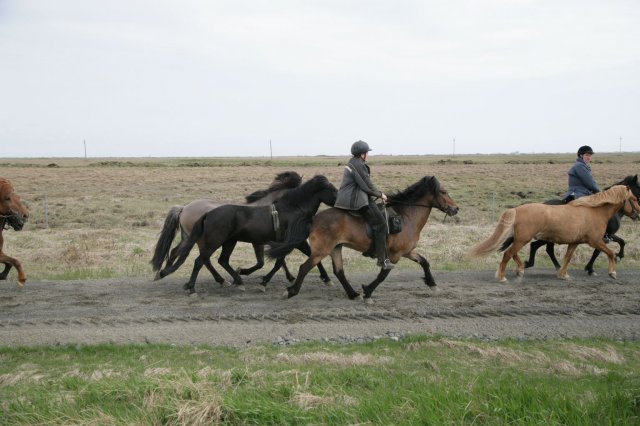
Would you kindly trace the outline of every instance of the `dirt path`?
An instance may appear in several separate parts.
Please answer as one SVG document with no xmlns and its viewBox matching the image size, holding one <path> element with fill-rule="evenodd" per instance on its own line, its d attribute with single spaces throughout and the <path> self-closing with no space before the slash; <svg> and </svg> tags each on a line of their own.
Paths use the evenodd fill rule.
<svg viewBox="0 0 640 426">
<path fill-rule="evenodd" d="M 244 293 L 236 288 L 222 288 L 209 277 L 202 276 L 196 287 L 198 294 L 188 297 L 181 287 L 183 279 L 169 277 L 156 283 L 145 278 L 63 282 L 29 282 L 23 290 L 8 282 L 0 283 L 0 345 L 25 345 L 79 343 L 131 343 L 158 342 L 182 344 L 205 343 L 215 345 L 244 346 L 264 342 L 283 344 L 308 340 L 347 342 L 367 340 L 384 336 L 393 338 L 410 333 L 437 334 L 459 338 L 493 339 L 506 337 L 534 339 L 603 336 L 624 339 L 640 339 L 640 270 L 620 270 L 616 281 L 609 278 L 603 270 L 598 277 L 589 277 L 579 270 L 571 271 L 574 278 L 570 283 L 558 280 L 552 270 L 535 268 L 519 281 L 512 276 L 509 284 L 497 284 L 493 278 L 494 271 L 435 271 L 438 291 L 432 291 L 422 283 L 417 270 L 395 270 L 373 295 L 374 305 L 348 300 L 336 279 L 332 287 L 326 287 L 316 276 L 309 276 L 299 295 L 291 300 L 282 300 L 285 283 L 282 278 L 275 278 L 265 294 L 259 290 L 259 276 L 247 278 Z M 374 277 L 373 273 L 352 276 L 353 284 L 368 282 Z"/>
</svg>

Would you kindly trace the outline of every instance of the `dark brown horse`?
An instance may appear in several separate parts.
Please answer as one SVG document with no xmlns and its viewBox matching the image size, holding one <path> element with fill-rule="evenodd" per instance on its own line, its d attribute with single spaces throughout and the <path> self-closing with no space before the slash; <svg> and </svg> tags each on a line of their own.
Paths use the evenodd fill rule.
<svg viewBox="0 0 640 426">
<path fill-rule="evenodd" d="M 556 270 L 559 270 L 561 266 L 556 257 L 554 251 L 554 243 L 541 240 L 533 240 L 530 245 L 529 259 L 524 262 L 526 268 L 534 267 L 536 253 L 539 248 L 546 245 L 546 251 Z M 620 251 L 615 254 L 617 262 L 624 258 L 625 240 L 615 234 L 619 230 L 624 211 L 618 211 L 607 224 L 606 235 L 610 236 L 612 241 L 618 243 Z M 640 199 L 640 185 L 638 182 L 638 175 L 630 175 L 613 185 L 624 185 L 628 186 L 635 196 Z M 593 252 L 592 256 L 584 269 L 590 275 L 596 275 L 593 266 L 601 251 L 596 248 Z M 565 203 L 561 200 L 550 200 L 543 203 L 551 205 L 561 205 Z"/>
<path fill-rule="evenodd" d="M 184 206 L 173 206 L 170 210 L 165 219 L 163 227 L 156 244 L 151 262 L 154 271 L 161 270 L 165 261 L 165 267 L 172 266 L 176 259 L 179 247 L 187 241 L 194 225 L 204 214 L 224 204 L 211 199 L 198 199 Z M 275 179 L 267 189 L 256 191 L 244 198 L 249 206 L 268 206 L 281 197 L 290 190 L 299 186 L 303 180 L 296 171 L 286 171 L 276 175 Z M 240 268 L 237 272 L 241 275 L 248 275 L 264 267 L 264 244 L 253 244 L 257 264 L 249 268 Z M 278 264 L 262 280 L 262 286 L 266 285 L 279 268 Z M 324 282 L 329 282 L 330 278 L 321 263 L 318 267 L 321 278 Z M 227 284 L 225 280 L 214 270 L 210 270 L 217 282 Z M 171 250 L 171 246 L 178 231 L 180 231 L 181 241 Z M 289 281 L 294 279 L 283 260 L 282 266 Z M 302 252 L 308 255 L 308 246 L 305 241 L 300 248 Z"/>
<path fill-rule="evenodd" d="M 3 230 L 10 227 L 19 232 L 23 227 L 28 218 L 29 214 L 28 209 L 22 204 L 20 196 L 15 192 L 11 182 L 7 179 L 0 177 L 0 263 L 5 265 L 4 269 L 0 274 L 0 280 L 6 279 L 11 267 L 15 267 L 18 272 L 18 283 L 21 288 L 26 282 L 26 275 L 20 261 L 7 255 L 2 251 L 4 240 L 2 234 Z"/>
<path fill-rule="evenodd" d="M 313 218 L 311 228 L 300 234 L 289 243 L 273 243 L 268 253 L 269 257 L 278 258 L 291 252 L 297 242 L 308 238 L 311 248 L 311 256 L 300 267 L 294 284 L 287 289 L 286 297 L 292 297 L 299 293 L 303 281 L 308 272 L 325 257 L 331 255 L 334 273 L 338 278 L 350 299 L 358 298 L 360 294 L 353 289 L 344 273 L 342 253 L 343 246 L 362 252 L 368 251 L 373 241 L 367 232 L 367 225 L 364 219 L 345 210 L 334 208 L 330 208 L 321 212 Z M 425 274 L 424 281 L 430 287 L 436 287 L 427 259 L 416 251 L 421 232 L 429 218 L 432 208 L 436 208 L 451 216 L 457 214 L 459 208 L 446 192 L 435 177 L 426 176 L 404 190 L 388 197 L 388 205 L 392 206 L 402 218 L 402 231 L 388 236 L 388 252 L 390 261 L 395 265 L 403 256 L 421 265 Z M 389 270 L 381 269 L 375 280 L 363 288 L 365 301 L 369 301 L 374 290 L 389 274 Z"/>
<path fill-rule="evenodd" d="M 468 253 L 472 256 L 485 256 L 497 250 L 504 251 L 503 258 L 498 267 L 496 278 L 501 282 L 506 282 L 505 270 L 508 263 L 512 258 L 517 263 L 517 276 L 524 276 L 524 265 L 517 252 L 534 238 L 561 244 L 568 244 L 563 264 L 558 273 L 559 278 L 568 279 L 567 267 L 577 246 L 582 243 L 586 243 L 595 248 L 606 253 L 609 259 L 609 275 L 616 279 L 616 264 L 613 251 L 608 248 L 603 239 L 607 223 L 619 210 L 624 208 L 625 213 L 636 220 L 640 209 L 637 199 L 628 187 L 623 185 L 616 185 L 609 189 L 591 196 L 582 197 L 564 205 L 549 205 L 541 203 L 526 204 L 506 210 L 502 215 L 498 224 L 490 237 L 474 246 Z"/>
<path fill-rule="evenodd" d="M 296 188 L 289 191 L 270 206 L 224 205 L 209 211 L 197 221 L 187 241 L 180 246 L 175 263 L 162 269 L 158 274 L 158 279 L 171 274 L 184 263 L 194 245 L 198 242 L 200 255 L 196 258 L 190 280 L 183 287 L 193 294 L 196 278 L 203 265 L 210 270 L 215 270 L 209 258 L 218 248 L 223 247 L 218 262 L 234 279 L 234 284 L 238 285 L 242 284 L 241 278 L 229 264 L 229 259 L 238 241 L 249 242 L 255 244 L 264 244 L 276 240 L 290 241 L 291 235 L 297 235 L 300 229 L 308 229 L 311 220 L 322 203 L 332 206 L 335 202 L 337 190 L 324 176 L 318 175 Z M 284 260 L 284 256 L 277 259 L 276 266 Z M 300 241 L 297 241 L 293 248 L 299 247 Z"/>
</svg>

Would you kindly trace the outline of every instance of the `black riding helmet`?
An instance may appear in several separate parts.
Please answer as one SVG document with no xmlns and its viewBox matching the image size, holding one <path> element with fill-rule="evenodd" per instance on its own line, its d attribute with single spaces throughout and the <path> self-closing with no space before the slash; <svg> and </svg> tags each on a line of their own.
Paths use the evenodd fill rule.
<svg viewBox="0 0 640 426">
<path fill-rule="evenodd" d="M 586 145 L 584 146 L 582 146 L 578 149 L 577 156 L 580 157 L 585 154 L 589 154 L 593 155 L 594 153 L 591 147 Z"/>
<path fill-rule="evenodd" d="M 365 142 L 361 140 L 357 140 L 359 141 L 354 142 L 351 147 L 351 152 L 353 156 L 357 156 L 363 153 L 371 151 L 369 145 Z"/>
</svg>

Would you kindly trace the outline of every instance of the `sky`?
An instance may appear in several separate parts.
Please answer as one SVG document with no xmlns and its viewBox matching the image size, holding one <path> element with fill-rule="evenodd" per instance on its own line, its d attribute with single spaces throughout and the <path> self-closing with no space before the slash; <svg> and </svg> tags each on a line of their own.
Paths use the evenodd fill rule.
<svg viewBox="0 0 640 426">
<path fill-rule="evenodd" d="M 108 157 L 182 157 L 348 155 L 351 143 L 362 138 L 373 148 L 372 155 L 574 152 L 585 143 L 597 152 L 640 151 L 640 1 L 636 0 L 370 0 L 173 0 L 0 0 L 0 157 L 84 157 Z"/>
</svg>

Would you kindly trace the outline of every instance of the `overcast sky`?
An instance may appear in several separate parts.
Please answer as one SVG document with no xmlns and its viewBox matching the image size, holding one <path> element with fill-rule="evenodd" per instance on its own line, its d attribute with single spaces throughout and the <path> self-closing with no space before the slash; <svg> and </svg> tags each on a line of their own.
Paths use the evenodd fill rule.
<svg viewBox="0 0 640 426">
<path fill-rule="evenodd" d="M 454 153 L 575 152 L 580 145 L 589 144 L 597 151 L 619 151 L 621 141 L 623 151 L 640 151 L 640 0 L 456 0 L 394 1 L 304 0 L 279 1 L 157 0 L 0 0 L 0 157 L 84 157 L 83 140 L 89 156 L 262 156 L 275 155 L 349 155 L 350 143 L 361 138 L 371 144 L 375 154 L 449 154 Z"/>
</svg>

